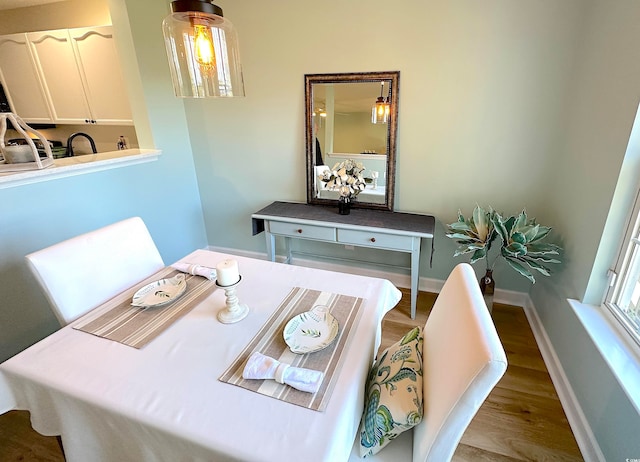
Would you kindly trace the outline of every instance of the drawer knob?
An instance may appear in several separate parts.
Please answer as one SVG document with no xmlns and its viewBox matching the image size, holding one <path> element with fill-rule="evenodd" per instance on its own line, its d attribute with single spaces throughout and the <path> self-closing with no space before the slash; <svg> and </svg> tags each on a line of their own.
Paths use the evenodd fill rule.
<svg viewBox="0 0 640 462">
<path fill-rule="evenodd" d="M 304 231 L 301 229 L 297 229 L 296 232 L 300 234 Z"/>
<path fill-rule="evenodd" d="M 375 237 L 371 237 L 373 238 L 370 238 L 370 240 L 372 243 L 376 242 L 376 241 Z"/>
</svg>

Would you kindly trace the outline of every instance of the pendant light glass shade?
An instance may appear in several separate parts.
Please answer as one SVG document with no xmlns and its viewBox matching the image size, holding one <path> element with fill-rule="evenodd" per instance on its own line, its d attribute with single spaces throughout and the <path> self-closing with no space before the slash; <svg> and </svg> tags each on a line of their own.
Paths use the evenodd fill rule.
<svg viewBox="0 0 640 462">
<path fill-rule="evenodd" d="M 371 122 L 374 124 L 385 124 L 389 121 L 390 107 L 390 98 L 385 99 L 383 96 L 384 86 L 384 82 L 381 82 L 381 95 L 377 99 L 372 109 L 372 117 Z"/>
<path fill-rule="evenodd" d="M 224 18 L 222 9 L 208 1 L 200 0 L 176 0 L 171 3 L 172 13 L 163 20 L 163 31 L 173 85 L 176 96 L 200 98 L 245 96 L 243 79 L 237 34 L 231 22 Z"/>
</svg>

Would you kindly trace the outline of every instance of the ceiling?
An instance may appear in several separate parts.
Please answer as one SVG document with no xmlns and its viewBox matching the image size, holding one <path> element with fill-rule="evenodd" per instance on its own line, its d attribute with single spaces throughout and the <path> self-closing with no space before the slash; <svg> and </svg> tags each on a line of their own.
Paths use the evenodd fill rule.
<svg viewBox="0 0 640 462">
<path fill-rule="evenodd" d="M 0 10 L 4 10 L 17 8 L 34 6 L 58 2 L 64 0 L 0 0 Z"/>
</svg>

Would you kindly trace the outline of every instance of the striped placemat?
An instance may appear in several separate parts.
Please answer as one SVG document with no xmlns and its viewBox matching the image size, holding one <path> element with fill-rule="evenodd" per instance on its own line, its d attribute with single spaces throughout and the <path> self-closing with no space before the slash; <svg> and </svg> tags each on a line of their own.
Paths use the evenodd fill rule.
<svg viewBox="0 0 640 462">
<path fill-rule="evenodd" d="M 324 411 L 337 378 L 341 363 L 342 354 L 348 343 L 352 329 L 359 319 L 363 299 L 355 297 L 294 287 L 275 312 L 227 370 L 219 377 L 220 381 L 238 386 L 268 396 L 317 411 Z M 286 324 L 292 317 L 309 310 L 316 305 L 326 305 L 339 324 L 339 332 L 335 340 L 328 347 L 316 352 L 304 354 L 295 354 L 290 351 L 283 338 L 283 331 Z M 246 380 L 241 377 L 248 357 L 256 351 L 293 366 L 323 371 L 325 376 L 317 393 L 303 392 L 272 380 Z"/>
<path fill-rule="evenodd" d="M 72 326 L 75 329 L 118 342 L 138 349 L 143 347 L 162 333 L 173 323 L 187 313 L 214 291 L 216 287 L 215 282 L 202 277 L 185 274 L 187 286 L 186 293 L 172 303 L 161 307 L 147 309 L 131 306 L 131 300 L 136 291 L 153 281 L 172 277 L 180 272 L 170 267 L 161 270 L 143 282 L 127 290 L 95 309 Z"/>
</svg>

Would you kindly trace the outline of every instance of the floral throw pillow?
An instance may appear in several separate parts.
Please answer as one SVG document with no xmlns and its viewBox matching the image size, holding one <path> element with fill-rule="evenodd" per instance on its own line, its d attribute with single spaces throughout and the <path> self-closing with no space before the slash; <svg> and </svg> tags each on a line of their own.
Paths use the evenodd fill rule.
<svg viewBox="0 0 640 462">
<path fill-rule="evenodd" d="M 423 333 L 421 327 L 416 327 L 404 335 L 400 341 L 386 349 L 372 367 L 366 385 L 365 405 L 359 431 L 360 447 L 360 456 L 365 457 L 375 454 L 403 432 L 412 428 L 422 420 L 423 412 L 423 350 Z"/>
</svg>

